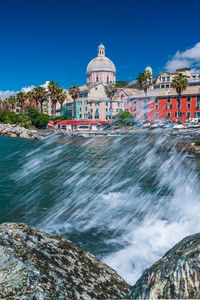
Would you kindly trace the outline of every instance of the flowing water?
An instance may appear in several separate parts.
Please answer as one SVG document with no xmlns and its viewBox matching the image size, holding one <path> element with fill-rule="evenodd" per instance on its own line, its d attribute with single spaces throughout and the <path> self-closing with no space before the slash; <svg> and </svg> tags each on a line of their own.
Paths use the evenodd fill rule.
<svg viewBox="0 0 200 300">
<path fill-rule="evenodd" d="M 61 137 L 51 136 L 42 141 L 36 141 L 5 137 L 0 137 L 0 222 L 23 222 L 45 231 L 62 235 L 75 242 L 94 254 L 116 270 L 126 280 L 132 284 L 137 280 L 143 271 L 158 259 L 171 247 L 188 234 L 200 232 L 200 165 L 198 160 L 184 153 L 177 153 L 174 149 L 175 138 L 160 134 L 149 134 L 145 132 L 139 133 L 132 136 L 110 137 Z"/>
</svg>

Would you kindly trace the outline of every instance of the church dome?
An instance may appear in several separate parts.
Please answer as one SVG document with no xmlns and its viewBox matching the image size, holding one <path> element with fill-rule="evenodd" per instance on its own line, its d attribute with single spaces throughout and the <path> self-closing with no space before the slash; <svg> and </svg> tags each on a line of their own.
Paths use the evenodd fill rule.
<svg viewBox="0 0 200 300">
<path fill-rule="evenodd" d="M 87 67 L 87 73 L 94 72 L 99 72 L 104 71 L 116 73 L 116 69 L 114 63 L 108 58 L 104 56 L 103 57 L 99 56 L 90 61 Z"/>
<path fill-rule="evenodd" d="M 91 85 L 100 83 L 105 84 L 115 83 L 116 81 L 116 69 L 114 64 L 110 59 L 105 56 L 105 46 L 101 43 L 98 47 L 98 56 L 90 61 L 87 67 L 86 74 L 87 72 L 87 85 Z"/>
<path fill-rule="evenodd" d="M 98 47 L 98 49 L 105 49 L 105 46 L 101 43 Z"/>
<path fill-rule="evenodd" d="M 153 71 L 152 73 L 152 68 L 148 65 L 145 69 L 145 71 L 151 73 L 152 75 Z"/>
</svg>

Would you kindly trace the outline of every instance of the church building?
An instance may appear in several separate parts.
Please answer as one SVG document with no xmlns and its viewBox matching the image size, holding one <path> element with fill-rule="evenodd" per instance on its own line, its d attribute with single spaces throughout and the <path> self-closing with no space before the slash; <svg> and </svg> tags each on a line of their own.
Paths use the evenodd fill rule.
<svg viewBox="0 0 200 300">
<path fill-rule="evenodd" d="M 110 59 L 105 56 L 105 46 L 101 43 L 98 48 L 98 56 L 90 61 L 87 67 L 87 72 L 86 70 L 87 76 L 87 85 L 93 85 L 101 83 L 103 84 L 107 84 L 111 83 L 115 84 L 116 82 L 116 69 L 114 64 Z"/>
</svg>

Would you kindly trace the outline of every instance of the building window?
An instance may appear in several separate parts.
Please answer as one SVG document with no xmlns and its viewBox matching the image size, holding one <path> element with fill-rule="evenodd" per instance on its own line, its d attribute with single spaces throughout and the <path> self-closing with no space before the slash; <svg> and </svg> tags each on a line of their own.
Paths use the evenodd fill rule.
<svg viewBox="0 0 200 300">
<path fill-rule="evenodd" d="M 87 118 L 89 116 L 86 114 L 84 114 L 84 118 Z"/>
<path fill-rule="evenodd" d="M 120 103 L 118 101 L 118 107 L 120 107 Z"/>
<path fill-rule="evenodd" d="M 169 84 L 168 85 L 167 83 L 166 88 L 169 88 Z"/>
<path fill-rule="evenodd" d="M 167 77 L 167 81 L 169 82 L 170 81 L 170 77 Z"/>
<path fill-rule="evenodd" d="M 200 96 L 197 96 L 197 102 L 200 102 Z"/>
<path fill-rule="evenodd" d="M 159 113 L 157 111 L 154 116 L 157 118 L 158 116 L 159 118 Z"/>
<path fill-rule="evenodd" d="M 81 112 L 81 107 L 79 109 Z"/>
<path fill-rule="evenodd" d="M 85 100 L 84 103 L 86 106 L 88 104 L 88 100 Z"/>
<path fill-rule="evenodd" d="M 85 107 L 85 111 L 87 111 L 87 107 Z"/>
<path fill-rule="evenodd" d="M 155 103 L 158 103 L 158 98 L 156 98 Z"/>
<path fill-rule="evenodd" d="M 191 112 L 187 112 L 187 117 L 190 117 L 191 116 Z"/>
<path fill-rule="evenodd" d="M 99 76 L 97 74 L 96 78 L 96 82 L 100 81 L 99 80 Z M 97 89 L 97 88 L 96 87 L 96 89 Z"/>
<path fill-rule="evenodd" d="M 169 111 L 167 114 L 167 118 L 170 118 L 171 117 L 171 113 Z"/>
<path fill-rule="evenodd" d="M 168 104 L 167 106 L 166 104 L 166 109 L 172 109 L 172 104 Z"/>
<path fill-rule="evenodd" d="M 162 82 L 165 82 L 165 77 L 162 77 Z"/>
<path fill-rule="evenodd" d="M 171 103 L 171 98 L 169 96 L 167 99 L 168 104 L 169 103 Z"/>
<path fill-rule="evenodd" d="M 157 106 L 156 104 L 155 109 L 158 110 L 159 108 L 158 104 Z"/>
<path fill-rule="evenodd" d="M 175 117 L 178 117 L 178 112 L 176 112 L 175 115 Z"/>
<path fill-rule="evenodd" d="M 191 108 L 191 104 L 189 103 L 187 103 L 187 108 L 190 109 Z"/>
<path fill-rule="evenodd" d="M 90 101 L 90 106 L 92 106 L 92 103 Z"/>
<path fill-rule="evenodd" d="M 191 97 L 189 95 L 187 98 L 188 103 L 189 102 L 191 101 Z"/>
<path fill-rule="evenodd" d="M 200 103 L 196 103 L 196 108 L 200 109 L 198 108 L 200 108 Z"/>
<path fill-rule="evenodd" d="M 135 107 L 134 105 L 134 111 L 138 110 L 137 109 L 136 105 Z"/>
<path fill-rule="evenodd" d="M 80 114 L 79 117 L 82 118 L 82 114 Z"/>
<path fill-rule="evenodd" d="M 165 85 L 161 85 L 161 88 L 165 88 Z"/>
<path fill-rule="evenodd" d="M 106 113 L 108 110 L 108 108 L 106 108 Z"/>
<path fill-rule="evenodd" d="M 116 109 L 116 112 L 119 112 L 120 110 L 121 109 Z"/>
<path fill-rule="evenodd" d="M 95 106 L 99 106 L 99 102 L 95 102 Z"/>
<path fill-rule="evenodd" d="M 107 83 L 109 83 L 109 76 L 107 76 Z"/>
<path fill-rule="evenodd" d="M 106 106 L 108 106 L 108 102 L 106 102 Z"/>
</svg>

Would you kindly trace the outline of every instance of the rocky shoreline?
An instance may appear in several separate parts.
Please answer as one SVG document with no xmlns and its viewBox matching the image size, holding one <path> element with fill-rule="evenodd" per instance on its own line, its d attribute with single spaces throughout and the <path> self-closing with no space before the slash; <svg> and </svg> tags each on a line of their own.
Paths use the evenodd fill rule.
<svg viewBox="0 0 200 300">
<path fill-rule="evenodd" d="M 41 139 L 46 136 L 52 133 L 51 131 L 43 130 L 35 130 L 27 129 L 23 127 L 19 126 L 15 124 L 11 124 L 7 123 L 8 124 L 0 124 L 0 136 L 18 137 L 22 138 L 31 139 Z"/>
<path fill-rule="evenodd" d="M 130 287 L 113 269 L 100 261 L 93 255 L 79 246 L 60 236 L 50 235 L 20 223 L 2 223 L 0 229 L 0 298 L 5 300 L 22 299 L 43 300 L 54 299 L 58 300 L 77 299 L 146 299 L 200 299 L 200 234 L 195 234 L 187 237 L 177 244 L 171 249 L 158 261 L 153 266 L 146 270 L 134 286 Z"/>
</svg>

